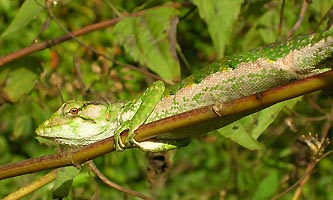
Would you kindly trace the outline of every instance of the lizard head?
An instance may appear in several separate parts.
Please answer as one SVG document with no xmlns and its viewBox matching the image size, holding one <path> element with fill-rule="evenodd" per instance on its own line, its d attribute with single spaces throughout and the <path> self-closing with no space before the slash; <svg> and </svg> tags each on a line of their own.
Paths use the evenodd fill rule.
<svg viewBox="0 0 333 200">
<path fill-rule="evenodd" d="M 50 139 L 62 144 L 77 146 L 83 146 L 104 139 L 113 135 L 112 130 L 120 124 L 117 118 L 124 105 L 124 102 L 117 102 L 110 105 L 104 103 L 89 101 L 70 100 L 64 103 L 56 112 L 51 115 L 51 117 L 41 124 L 36 130 L 37 135 L 43 138 Z"/>
</svg>

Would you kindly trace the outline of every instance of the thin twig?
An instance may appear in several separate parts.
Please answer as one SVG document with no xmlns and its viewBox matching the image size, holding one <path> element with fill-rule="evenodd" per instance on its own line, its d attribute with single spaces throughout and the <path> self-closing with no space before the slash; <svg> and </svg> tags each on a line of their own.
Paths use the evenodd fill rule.
<svg viewBox="0 0 333 200">
<path fill-rule="evenodd" d="M 122 16 L 122 15 L 110 1 L 111 0 L 104 0 L 104 3 L 105 1 L 108 5 L 116 15 L 116 16 L 120 17 L 118 16 Z"/>
<path fill-rule="evenodd" d="M 285 0 L 283 0 L 282 3 L 280 13 L 279 26 L 278 31 L 278 35 L 281 36 L 282 28 L 283 21 L 283 17 L 285 5 Z"/>
<path fill-rule="evenodd" d="M 22 57 L 44 49 L 49 48 L 56 45 L 73 38 L 69 35 L 67 34 L 57 38 L 49 40 L 44 41 L 36 44 L 33 44 L 29 46 L 12 53 L 5 55 L 2 57 L 0 57 L 0 66 L 2 66 L 17 59 Z M 105 28 L 111 26 L 115 24 L 123 18 L 121 17 L 117 18 L 90 25 L 78 30 L 72 32 L 72 36 L 73 35 L 77 37 L 88 33 L 94 31 Z"/>
<path fill-rule="evenodd" d="M 291 109 L 286 107 L 285 109 L 292 113 L 294 115 L 298 118 L 302 118 L 307 120 L 308 121 L 321 121 L 327 119 L 327 118 L 326 114 L 325 116 L 314 117 L 310 117 L 302 115 L 295 111 Z"/>
<path fill-rule="evenodd" d="M 328 133 L 331 126 L 332 126 L 333 114 L 333 104 L 332 104 L 330 112 L 328 116 L 327 115 L 327 120 L 323 127 L 323 129 L 321 135 L 322 138 L 327 138 Z"/>
<path fill-rule="evenodd" d="M 304 19 L 304 17 L 308 7 L 308 3 L 307 0 L 303 0 L 301 11 L 300 13 L 297 21 L 294 25 L 292 29 L 287 35 L 287 37 L 288 37 L 292 36 L 295 31 L 299 28 L 302 23 Z"/>
<path fill-rule="evenodd" d="M 273 197 L 271 200 L 276 200 L 280 198 L 288 193 L 293 189 L 297 187 L 304 178 L 306 178 L 306 175 L 305 175 L 298 180 L 292 185 L 279 194 Z"/>
<path fill-rule="evenodd" d="M 16 191 L 3 198 L 3 200 L 13 200 L 20 199 L 25 196 L 38 189 L 52 181 L 56 178 L 57 172 L 59 170 L 55 169 L 57 170 L 53 170 L 40 178 L 23 187 Z"/>
<path fill-rule="evenodd" d="M 325 145 L 325 143 L 329 129 L 330 128 L 332 124 L 333 114 L 333 105 L 332 103 L 331 109 L 329 115 L 325 115 L 326 121 L 323 127 L 323 129 L 321 135 L 321 144 L 316 154 L 311 161 L 307 167 L 305 173 L 306 174 L 302 177 L 291 186 L 289 187 L 281 193 L 272 198 L 272 200 L 275 200 L 280 198 L 291 191 L 293 189 L 297 187 L 297 188 L 292 199 L 294 200 L 299 199 L 300 195 L 301 195 L 302 189 L 309 179 L 317 163 L 323 158 L 333 152 L 328 152 L 324 155 L 320 155 L 323 151 L 327 144 L 327 142 Z"/>
<path fill-rule="evenodd" d="M 319 93 L 318 93 L 314 96 L 311 95 L 309 99 L 308 97 L 308 101 L 311 107 L 312 108 L 313 108 L 320 113 L 324 115 L 327 115 L 327 110 L 324 109 L 320 106 L 319 105 L 317 102 Z"/>
<path fill-rule="evenodd" d="M 316 27 L 315 26 L 314 32 L 316 32 L 320 26 L 324 21 L 330 14 L 330 13 L 333 9 L 333 3 L 332 5 L 328 10 L 325 15 L 321 18 L 321 20 Z"/>
<path fill-rule="evenodd" d="M 315 161 L 314 159 L 308 166 L 305 173 L 306 174 L 304 178 L 302 178 L 298 185 L 298 186 L 296 190 L 292 199 L 292 200 L 296 200 L 299 199 L 300 195 L 301 195 L 302 189 L 309 179 L 311 174 L 312 174 L 314 168 L 317 163 L 316 159 Z"/>
<path fill-rule="evenodd" d="M 323 128 L 321 136 L 321 140 L 322 140 L 321 144 L 317 153 L 312 161 L 308 166 L 305 173 L 306 175 L 304 179 L 300 182 L 298 187 L 296 190 L 292 199 L 295 200 L 299 199 L 300 196 L 302 192 L 302 190 L 304 186 L 308 181 L 312 173 L 315 166 L 320 160 L 320 155 L 319 155 L 323 150 L 325 148 L 325 144 L 324 144 L 327 137 L 328 132 L 330 127 L 331 127 L 333 115 L 333 104 L 332 104 L 330 112 L 324 125 Z"/>
<path fill-rule="evenodd" d="M 48 40 L 38 43 L 33 44 L 27 47 L 23 48 L 19 50 L 6 55 L 0 57 L 0 67 L 12 61 L 22 57 L 33 53 L 39 51 L 46 49 L 71 39 L 73 39 L 72 35 L 76 37 L 87 34 L 91 32 L 109 27 L 114 25 L 127 16 L 139 16 L 147 12 L 147 10 L 155 9 L 159 6 L 156 7 L 147 9 L 132 13 L 128 15 L 124 15 L 120 17 L 109 20 L 103 21 L 95 24 L 89 25 L 81 29 L 71 32 L 71 35 L 67 34 L 64 35 L 54 39 Z M 166 6 L 175 8 L 179 8 L 183 6 L 188 6 L 188 3 L 184 2 L 186 3 L 175 3 L 164 5 L 162 6 Z"/>
<path fill-rule="evenodd" d="M 100 56 L 118 65 L 129 68 L 132 70 L 138 71 L 139 72 L 145 75 L 152 77 L 157 80 L 161 80 L 162 79 L 158 76 L 140 68 L 133 66 L 134 65 L 125 64 L 118 62 L 113 59 L 105 54 L 98 51 L 94 48 L 90 46 L 89 46 L 80 40 L 71 32 L 64 27 L 58 20 L 55 16 L 53 12 L 50 7 L 47 7 L 47 9 L 51 17 L 54 21 L 59 27 L 61 29 L 71 37 L 82 46 L 90 50 Z"/>
<path fill-rule="evenodd" d="M 106 177 L 102 174 L 93 162 L 94 161 L 90 161 L 89 160 L 88 165 L 93 172 L 107 185 L 118 190 L 131 195 L 138 197 L 142 199 L 151 200 L 151 198 L 147 196 L 133 190 L 128 189 L 121 186 L 111 181 Z"/>
</svg>

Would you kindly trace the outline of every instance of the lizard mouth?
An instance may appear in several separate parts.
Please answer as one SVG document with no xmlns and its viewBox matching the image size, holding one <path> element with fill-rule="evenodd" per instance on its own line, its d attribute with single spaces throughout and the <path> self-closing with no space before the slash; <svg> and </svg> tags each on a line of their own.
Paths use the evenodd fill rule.
<svg viewBox="0 0 333 200">
<path fill-rule="evenodd" d="M 64 145 L 75 146 L 86 146 L 88 145 L 96 142 L 100 140 L 92 140 L 92 138 L 90 137 L 78 138 L 60 137 L 43 136 L 42 138 L 55 141 L 60 144 Z"/>
<path fill-rule="evenodd" d="M 106 129 L 101 130 L 97 133 L 93 135 L 83 136 L 85 135 L 76 135 L 69 133 L 67 135 L 63 134 L 56 134 L 61 132 L 57 131 L 53 131 L 50 129 L 37 129 L 36 132 L 38 137 L 43 138 L 48 140 L 52 140 L 60 144 L 74 146 L 85 146 L 91 144 L 109 137 L 107 133 L 106 135 Z M 67 132 L 64 129 L 63 132 Z"/>
</svg>

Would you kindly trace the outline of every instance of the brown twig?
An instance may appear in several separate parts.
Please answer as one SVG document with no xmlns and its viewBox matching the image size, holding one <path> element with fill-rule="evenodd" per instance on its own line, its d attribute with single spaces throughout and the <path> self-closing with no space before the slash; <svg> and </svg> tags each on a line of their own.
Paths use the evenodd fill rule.
<svg viewBox="0 0 333 200">
<path fill-rule="evenodd" d="M 311 117 L 305 116 L 301 114 L 300 114 L 297 112 L 289 108 L 284 108 L 293 114 L 294 115 L 296 116 L 294 117 L 306 119 L 308 121 L 321 121 L 327 119 L 327 116 Z"/>
<path fill-rule="evenodd" d="M 316 32 L 319 28 L 320 26 L 328 16 L 329 16 L 333 9 L 333 3 L 332 5 L 328 10 L 324 16 L 323 16 L 318 24 L 315 28 L 313 32 Z"/>
<path fill-rule="evenodd" d="M 283 0 L 282 3 L 280 13 L 279 26 L 278 31 L 278 35 L 281 36 L 282 28 L 283 20 L 284 12 L 285 4 L 285 0 Z"/>
<path fill-rule="evenodd" d="M 89 25 L 81 29 L 71 32 L 70 31 L 71 35 L 67 34 L 64 35 L 57 38 L 52 39 L 44 41 L 39 43 L 33 44 L 29 46 L 9 54 L 0 57 L 0 67 L 12 61 L 35 52 L 40 51 L 45 49 L 56 45 L 74 38 L 72 36 L 76 37 L 87 34 L 91 32 L 109 27 L 114 25 L 124 18 L 126 16 L 122 16 L 120 17 L 109 20 L 103 21 L 95 24 Z M 138 16 L 144 14 L 147 10 L 151 9 L 155 9 L 158 7 L 153 7 L 155 8 L 150 8 L 136 12 L 126 15 L 127 16 Z M 186 6 L 188 4 L 175 3 L 171 3 L 173 4 L 167 4 L 163 6 L 167 6 L 175 8 L 179 8 L 183 6 Z"/>
<path fill-rule="evenodd" d="M 105 176 L 101 173 L 97 167 L 93 162 L 94 161 L 90 161 L 89 163 L 88 161 L 88 165 L 91 170 L 107 185 L 118 190 L 131 195 L 138 197 L 142 199 L 151 200 L 151 198 L 147 196 L 133 190 L 128 189 L 121 186 L 111 181 Z"/>
<path fill-rule="evenodd" d="M 313 170 L 317 163 L 317 160 L 312 160 L 306 169 L 305 174 L 305 176 L 298 182 L 298 186 L 296 190 L 292 199 L 292 200 L 296 200 L 299 199 L 300 195 L 301 195 L 302 189 L 309 179 L 313 171 Z"/>
<path fill-rule="evenodd" d="M 326 146 L 325 143 L 330 126 L 331 127 L 333 119 L 333 103 L 329 114 L 325 116 L 326 120 L 325 125 L 324 123 L 323 129 L 321 135 L 321 144 L 319 148 L 314 157 L 308 165 L 305 171 L 305 175 L 302 177 L 296 182 L 281 193 L 273 198 L 271 199 L 274 200 L 278 199 L 288 193 L 293 189 L 296 188 L 295 192 L 292 199 L 295 200 L 299 199 L 300 196 L 303 188 L 310 178 L 311 174 L 312 174 L 315 167 L 320 160 L 332 152 L 328 152 L 322 156 L 320 155 Z"/>
<path fill-rule="evenodd" d="M 288 32 L 287 37 L 288 37 L 292 36 L 295 31 L 299 28 L 302 23 L 304 19 L 305 14 L 307 10 L 309 2 L 308 4 L 307 0 L 303 0 L 302 6 L 297 22 L 296 22 L 291 30 L 291 31 Z"/>
<path fill-rule="evenodd" d="M 333 104 L 332 104 L 330 112 L 327 117 L 327 120 L 323 127 L 323 129 L 321 135 L 322 138 L 327 138 L 328 133 L 331 126 L 332 126 L 333 116 Z"/>
<path fill-rule="evenodd" d="M 2 66 L 17 59 L 22 57 L 33 53 L 56 45 L 73 38 L 70 35 L 66 34 L 57 38 L 49 40 L 44 41 L 36 44 L 33 44 L 29 46 L 12 53 L 11 53 L 0 58 L 0 66 Z M 107 20 L 102 22 L 87 26 L 83 28 L 72 32 L 73 35 L 77 37 L 88 33 L 91 32 L 111 26 L 115 24 L 122 19 L 121 16 L 120 18 L 110 19 L 112 20 Z"/>
<path fill-rule="evenodd" d="M 82 46 L 88 49 L 98 55 L 120 66 L 126 67 L 132 70 L 137 71 L 145 75 L 152 77 L 157 80 L 161 80 L 162 79 L 158 76 L 146 70 L 132 65 L 126 64 L 121 63 L 113 59 L 105 54 L 98 51 L 94 48 L 91 46 L 89 46 L 80 40 L 72 33 L 68 30 L 58 21 L 50 7 L 47 7 L 49 14 L 53 20 L 58 26 L 58 27 L 66 33 L 74 40 L 80 44 Z M 167 82 L 168 84 L 172 84 L 173 83 Z"/>
</svg>

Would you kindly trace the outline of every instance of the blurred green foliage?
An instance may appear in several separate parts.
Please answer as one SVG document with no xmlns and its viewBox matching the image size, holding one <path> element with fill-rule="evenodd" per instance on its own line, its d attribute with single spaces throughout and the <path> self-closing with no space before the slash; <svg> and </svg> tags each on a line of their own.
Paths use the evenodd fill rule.
<svg viewBox="0 0 333 200">
<path fill-rule="evenodd" d="M 59 94 L 59 86 L 65 100 L 76 98 L 89 99 L 130 99 L 137 96 L 153 81 L 152 77 L 111 62 L 105 58 L 82 46 L 76 40 L 71 40 L 19 59 L 19 60 L 0 67 L 0 149 L 1 165 L 57 152 L 57 147 L 39 144 L 35 138 L 34 129 L 61 105 Z M 332 103 L 330 94 L 318 92 L 307 96 L 297 104 L 293 111 L 287 109 L 280 113 L 271 125 L 258 140 L 266 146 L 259 151 L 250 151 L 216 134 L 195 139 L 188 147 L 179 149 L 175 154 L 166 185 L 158 191 L 160 199 L 269 199 L 284 191 L 300 178 L 304 173 L 305 166 L 300 166 L 295 160 L 295 141 L 301 134 L 321 133 L 325 121 L 311 119 L 326 116 Z M 169 82 L 186 76 L 211 62 L 224 52 L 224 55 L 245 51 L 280 39 L 284 39 L 298 19 L 302 4 L 301 0 L 286 1 L 281 13 L 282 1 L 266 0 L 239 1 L 226 12 L 216 0 L 209 1 L 204 4 L 194 1 L 195 5 L 184 0 L 172 1 L 147 1 L 95 0 L 84 2 L 78 1 L 60 0 L 52 9 L 58 21 L 69 31 L 76 30 L 82 27 L 130 13 L 150 8 L 152 12 L 158 10 L 156 6 L 169 5 L 176 2 L 185 4 L 179 7 L 174 7 L 171 15 L 179 20 L 177 26 L 176 41 L 171 47 L 177 50 L 180 66 L 168 69 L 171 75 L 165 76 Z M 24 1 L 0 0 L 0 46 L 0 55 L 3 56 L 38 42 L 58 37 L 66 33 L 49 17 L 47 9 L 42 8 L 44 1 L 26 0 L 26 4 L 39 2 L 38 6 L 31 6 L 27 9 L 20 9 Z M 149 186 L 146 176 L 147 160 L 144 153 L 134 149 L 119 153 L 113 153 L 97 158 L 95 162 L 102 172 L 113 181 L 123 186 L 150 195 Z M 131 53 L 131 49 L 120 45 L 114 33 L 121 34 L 121 30 L 110 27 L 77 37 L 84 43 L 118 62 L 135 65 L 144 70 L 149 69 L 161 76 L 164 72 L 152 67 L 151 63 L 140 60 L 155 55 L 145 51 L 145 43 L 140 43 L 138 48 Z M 70 196 L 66 199 L 90 199 L 98 190 L 100 199 L 136 199 L 105 185 L 84 168 L 74 180 Z M 302 199 L 333 199 L 333 165 L 332 156 L 328 156 L 320 161 L 315 172 L 303 189 Z M 315 30 L 333 2 L 330 0 L 315 0 L 309 6 L 304 16 L 304 20 L 294 35 L 305 34 L 326 29 L 324 24 Z M 12 178 L 0 181 L 0 197 L 7 195 L 19 188 L 35 180 L 47 172 L 38 173 Z M 51 199 L 52 183 L 29 195 L 25 199 Z M 165 47 L 160 47 L 169 57 L 165 63 L 178 63 L 177 59 Z M 171 30 L 157 24 L 151 21 L 159 34 Z M 133 34 L 137 37 L 147 34 L 147 29 L 141 27 L 141 31 Z M 160 12 L 161 16 L 155 13 L 153 18 L 166 17 L 171 13 Z M 293 195 L 293 190 L 281 198 L 290 200 Z M 223 21 L 218 23 L 226 15 L 229 20 L 225 28 Z M 214 12 L 219 14 L 214 19 Z M 329 134 L 332 140 L 332 129 Z M 15 19 L 20 12 L 21 17 Z M 280 16 L 283 20 L 280 26 Z"/>
</svg>

